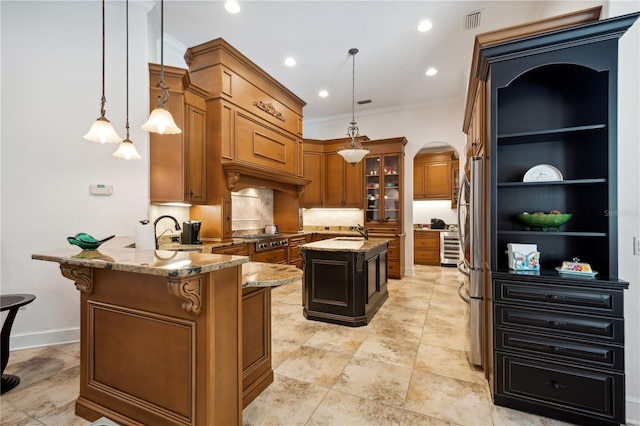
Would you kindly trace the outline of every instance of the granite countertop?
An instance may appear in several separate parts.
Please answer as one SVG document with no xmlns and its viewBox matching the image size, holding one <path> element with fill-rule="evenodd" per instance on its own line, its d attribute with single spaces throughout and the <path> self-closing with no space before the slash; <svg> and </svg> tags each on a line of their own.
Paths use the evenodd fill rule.
<svg viewBox="0 0 640 426">
<path fill-rule="evenodd" d="M 304 249 L 319 251 L 348 252 L 366 252 L 384 244 L 388 244 L 389 239 L 371 238 L 368 240 L 358 237 L 338 237 L 305 244 L 301 246 Z"/>
<path fill-rule="evenodd" d="M 98 251 L 82 251 L 78 247 L 70 245 L 66 247 L 32 254 L 32 259 L 56 262 L 64 264 L 116 270 L 130 272 L 171 277 L 188 277 L 234 266 L 249 262 L 249 258 L 245 256 L 239 256 L 192 252 L 188 251 L 144 250 L 130 248 L 134 241 L 134 237 L 117 237 L 101 245 Z"/>
<path fill-rule="evenodd" d="M 249 262 L 242 265 L 242 284 L 243 288 L 250 287 L 274 287 L 290 283 L 299 279 L 302 277 L 302 271 L 293 265 L 274 264 L 257 262 Z"/>
</svg>

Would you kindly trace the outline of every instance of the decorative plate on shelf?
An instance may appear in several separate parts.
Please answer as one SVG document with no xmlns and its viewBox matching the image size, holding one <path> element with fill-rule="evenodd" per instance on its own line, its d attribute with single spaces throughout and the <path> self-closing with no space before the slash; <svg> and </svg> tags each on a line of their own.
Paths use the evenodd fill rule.
<svg viewBox="0 0 640 426">
<path fill-rule="evenodd" d="M 589 263 L 580 262 L 578 258 L 573 258 L 573 261 L 563 261 L 562 266 L 554 268 L 561 274 L 566 274 L 570 275 L 583 276 L 594 277 L 598 272 L 592 269 Z"/>
<path fill-rule="evenodd" d="M 547 164 L 539 164 L 530 168 L 525 174 L 523 178 L 523 182 L 535 182 L 558 181 L 562 181 L 563 177 L 562 173 L 555 167 L 551 165 Z"/>
</svg>

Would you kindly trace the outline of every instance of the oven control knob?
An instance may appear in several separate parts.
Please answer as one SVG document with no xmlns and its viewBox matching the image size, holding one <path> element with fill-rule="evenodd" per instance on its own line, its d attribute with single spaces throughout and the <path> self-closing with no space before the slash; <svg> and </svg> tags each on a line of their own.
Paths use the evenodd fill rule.
<svg viewBox="0 0 640 426">
<path fill-rule="evenodd" d="M 278 243 L 274 241 L 270 243 L 271 247 L 277 247 L 278 245 Z"/>
<path fill-rule="evenodd" d="M 258 246 L 259 249 L 263 249 L 267 247 L 268 246 L 264 243 L 259 243 Z"/>
<path fill-rule="evenodd" d="M 285 246 L 289 245 L 288 244 L 287 240 L 284 240 L 280 242 L 280 245 Z"/>
</svg>

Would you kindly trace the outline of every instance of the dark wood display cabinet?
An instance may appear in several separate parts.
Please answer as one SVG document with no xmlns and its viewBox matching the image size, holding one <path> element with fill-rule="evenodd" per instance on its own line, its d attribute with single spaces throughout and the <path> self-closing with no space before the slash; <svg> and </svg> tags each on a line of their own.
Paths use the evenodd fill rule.
<svg viewBox="0 0 640 426">
<path fill-rule="evenodd" d="M 478 54 L 478 75 L 486 84 L 489 109 L 487 115 L 490 144 L 486 153 L 488 163 L 486 180 L 490 186 L 488 243 L 487 254 L 491 272 L 491 287 L 488 296 L 492 299 L 493 371 L 490 375 L 495 403 L 501 405 L 581 424 L 616 424 L 625 422 L 623 291 L 629 284 L 618 279 L 617 262 L 617 202 L 617 41 L 640 15 L 636 14 L 571 26 L 481 47 Z M 507 243 L 536 243 L 540 255 L 541 271 L 522 274 L 508 270 Z M 572 219 L 558 230 L 530 231 L 514 217 L 520 212 L 548 212 L 552 210 L 573 214 Z M 563 174 L 562 180 L 523 182 L 523 174 L 538 164 L 553 165 Z M 589 264 L 599 273 L 594 277 L 560 275 L 555 268 L 576 257 Z"/>
</svg>

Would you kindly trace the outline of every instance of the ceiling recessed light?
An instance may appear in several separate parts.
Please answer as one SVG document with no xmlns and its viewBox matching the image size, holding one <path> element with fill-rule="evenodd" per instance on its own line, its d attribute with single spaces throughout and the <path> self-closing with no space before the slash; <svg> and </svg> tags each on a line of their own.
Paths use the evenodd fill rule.
<svg viewBox="0 0 640 426">
<path fill-rule="evenodd" d="M 436 68 L 428 68 L 425 74 L 428 76 L 432 76 L 436 75 L 438 71 L 437 70 Z"/>
<path fill-rule="evenodd" d="M 328 91 L 324 90 L 319 90 L 321 91 L 317 94 L 321 97 L 327 97 L 329 95 Z"/>
<path fill-rule="evenodd" d="M 296 65 L 296 60 L 292 57 L 287 57 L 284 62 L 284 64 L 290 67 L 292 67 Z"/>
<path fill-rule="evenodd" d="M 239 4 L 234 0 L 227 0 L 225 4 L 225 9 L 230 13 L 235 14 L 239 13 L 241 9 L 240 8 Z"/>
<path fill-rule="evenodd" d="M 424 32 L 428 31 L 432 28 L 432 24 L 431 22 L 427 20 L 424 20 L 420 22 L 417 28 L 418 31 L 420 32 Z"/>
</svg>

